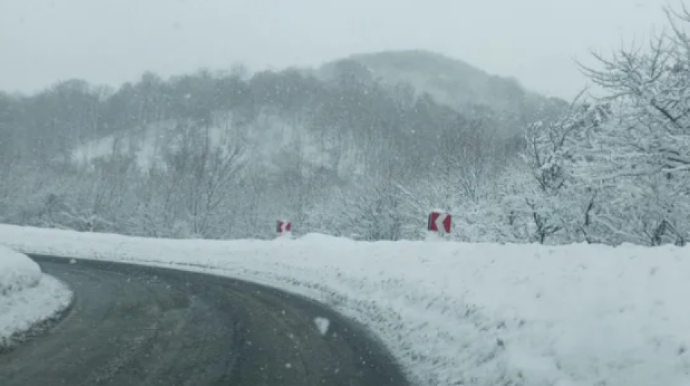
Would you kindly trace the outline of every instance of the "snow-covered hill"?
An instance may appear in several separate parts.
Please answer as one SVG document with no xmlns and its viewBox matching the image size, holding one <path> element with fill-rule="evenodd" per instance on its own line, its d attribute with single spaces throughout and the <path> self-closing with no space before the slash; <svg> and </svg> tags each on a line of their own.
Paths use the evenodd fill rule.
<svg viewBox="0 0 690 386">
<path fill-rule="evenodd" d="M 453 242 L 358 242 L 311 233 L 299 239 L 215 241 L 147 239 L 105 234 L 81 233 L 1 225 L 0 241 L 22 251 L 168 266 L 235 277 L 271 285 L 314 298 L 363 323 L 387 345 L 417 385 L 624 386 L 685 386 L 690 378 L 690 317 L 684 295 L 690 288 L 689 248 L 670 246 L 651 248 L 628 245 L 617 247 L 584 244 L 555 247 L 536 245 L 469 244 Z"/>
<path fill-rule="evenodd" d="M 155 166 L 164 168 L 164 156 L 170 151 L 179 148 L 181 144 L 195 141 L 203 145 L 207 143 L 211 149 L 239 147 L 247 164 L 266 172 L 276 171 L 289 165 L 292 160 L 296 158 L 303 164 L 299 166 L 304 174 L 322 168 L 336 171 L 341 174 L 360 172 L 361 164 L 357 163 L 358 152 L 353 149 L 347 149 L 339 153 L 340 158 L 336 161 L 333 157 L 332 142 L 322 140 L 305 128 L 271 114 L 261 114 L 255 123 L 241 127 L 234 124 L 230 113 L 218 111 L 210 127 L 182 127 L 178 121 L 172 120 L 156 122 L 142 127 L 136 127 L 129 130 L 78 145 L 72 151 L 72 159 L 76 164 L 87 165 L 98 159 L 107 159 L 115 155 L 132 155 L 142 170 Z"/>
<path fill-rule="evenodd" d="M 393 84 L 399 82 L 409 83 L 419 92 L 427 92 L 440 102 L 448 104 L 463 111 L 478 105 L 486 106 L 509 118 L 513 116 L 524 117 L 545 108 L 564 107 L 566 103 L 557 99 L 548 98 L 527 90 L 515 79 L 492 75 L 463 61 L 432 52 L 420 50 L 409 50 L 407 51 L 387 51 L 352 55 L 343 59 L 356 61 L 370 69 L 373 77 Z M 333 72 L 333 68 L 339 59 L 322 65 L 320 72 L 324 76 L 330 76 Z"/>
<path fill-rule="evenodd" d="M 134 157 L 141 168 L 162 164 L 164 158 L 177 144 L 192 141 L 207 141 L 213 147 L 240 144 L 251 157 L 251 164 L 269 172 L 284 167 L 288 159 L 298 160 L 304 172 L 321 169 L 340 175 L 362 172 L 362 153 L 374 131 L 382 131 L 380 122 L 394 122 L 394 128 L 408 132 L 396 118 L 416 123 L 411 106 L 406 113 L 387 105 L 372 103 L 369 110 L 346 98 L 336 92 L 328 104 L 320 98 L 330 94 L 322 92 L 333 84 L 317 86 L 318 79 L 300 79 L 301 70 L 285 72 L 257 74 L 244 84 L 230 80 L 199 75 L 194 80 L 165 82 L 152 76 L 144 77 L 138 88 L 125 96 L 129 99 L 140 99 L 141 107 L 107 125 L 120 128 L 116 130 L 104 129 L 100 132 L 111 134 L 100 137 L 85 129 L 89 134 L 78 138 L 92 138 L 89 142 L 77 144 L 71 151 L 72 159 L 81 164 L 116 154 L 126 154 Z M 426 51 L 393 51 L 354 55 L 347 58 L 365 67 L 375 78 L 387 83 L 403 82 L 413 86 L 412 91 L 398 95 L 396 89 L 386 91 L 408 103 L 415 93 L 428 92 L 439 102 L 452 106 L 471 122 L 484 122 L 481 130 L 492 130 L 507 139 L 517 135 L 524 124 L 558 109 L 564 102 L 545 98 L 522 88 L 515 80 L 490 75 L 461 61 Z M 412 131 L 424 135 L 445 126 L 419 113 L 419 127 L 412 126 Z M 324 65 L 316 72 L 322 79 L 334 76 L 339 60 Z M 186 126 L 185 119 L 195 120 L 196 124 Z M 367 103 L 387 99 L 369 99 Z M 349 86 L 338 83 L 344 91 Z M 354 142 L 352 131 L 358 131 Z M 121 94 L 130 89 L 123 86 Z M 367 99 L 365 93 L 356 97 Z M 431 114 L 443 114 L 433 109 Z M 160 110 L 168 113 L 156 115 Z M 152 117 L 176 117 L 166 119 Z"/>
</svg>

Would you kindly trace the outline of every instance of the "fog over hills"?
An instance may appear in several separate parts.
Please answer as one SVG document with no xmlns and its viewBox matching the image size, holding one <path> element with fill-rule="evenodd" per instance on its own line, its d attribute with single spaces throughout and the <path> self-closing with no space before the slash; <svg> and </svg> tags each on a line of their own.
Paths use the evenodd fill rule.
<svg viewBox="0 0 690 386">
<path fill-rule="evenodd" d="M 277 162 L 275 155 L 292 142 L 299 141 L 308 167 L 333 167 L 336 162 L 340 171 L 365 171 L 362 165 L 351 163 L 361 158 L 355 146 L 339 153 L 338 160 L 333 161 L 333 149 L 323 133 L 335 129 L 332 122 L 315 130 L 311 114 L 323 101 L 318 99 L 298 100 L 311 90 L 298 90 L 299 87 L 311 87 L 303 81 L 314 77 L 328 84 L 341 84 L 347 87 L 363 83 L 367 88 L 375 84 L 392 90 L 396 96 L 410 102 L 427 94 L 437 103 L 450 107 L 469 120 L 491 120 L 488 129 L 506 139 L 519 135 L 521 128 L 531 121 L 564 107 L 567 103 L 554 99 L 549 99 L 523 89 L 515 80 L 493 76 L 464 62 L 426 51 L 389 51 L 371 54 L 359 54 L 329 62 L 316 69 L 289 69 L 276 74 L 260 73 L 249 79 L 249 83 L 256 85 L 275 79 L 274 94 L 266 94 L 264 99 L 282 98 L 284 94 L 300 105 L 301 115 L 296 119 L 292 111 L 278 111 L 260 106 L 250 121 L 240 124 L 234 119 L 238 113 L 233 105 L 210 112 L 212 116 L 205 130 L 209 135 L 211 145 L 239 137 L 257 151 L 253 152 L 255 164 L 262 164 L 272 169 L 271 165 Z M 160 164 L 160 157 L 171 144 L 172 134 L 180 123 L 174 119 L 163 120 L 143 123 L 82 143 L 73 150 L 73 158 L 80 162 L 86 162 L 126 149 L 136 154 L 138 166 L 146 168 L 153 164 Z M 191 92 L 183 96 L 189 101 L 199 98 L 198 94 Z M 304 80 L 289 84 L 289 77 Z M 417 128 L 422 135 L 429 128 Z M 373 114 L 386 114 L 383 108 Z"/>
<path fill-rule="evenodd" d="M 355 54 L 343 59 L 327 63 L 321 67 L 321 72 L 325 74 L 332 73 L 333 68 L 338 61 L 351 60 L 370 68 L 373 77 L 390 83 L 407 82 L 420 92 L 428 92 L 439 101 L 461 109 L 471 106 L 482 105 L 501 111 L 519 113 L 526 107 L 536 106 L 550 99 L 525 89 L 516 79 L 492 75 L 463 61 L 432 52 L 420 50 L 411 50 L 407 51 L 390 51 L 362 54 Z M 550 102 L 559 103 L 555 99 Z"/>
<path fill-rule="evenodd" d="M 599 188 L 600 181 L 586 179 L 596 171 L 603 170 L 616 150 L 606 150 L 630 137 L 619 135 L 617 123 L 636 116 L 635 106 L 590 100 L 571 103 L 529 91 L 513 79 L 495 76 L 462 61 L 431 52 L 416 50 L 355 54 L 316 67 L 254 72 L 238 65 L 227 70 L 206 70 L 165 78 L 153 72 L 144 73 L 138 81 L 112 88 L 76 79 L 60 82 L 32 95 L 0 94 L 0 222 L 161 237 L 200 237 L 205 238 L 272 237 L 276 218 L 292 219 L 296 232 L 318 232 L 369 240 L 392 240 L 423 237 L 428 210 L 434 208 L 456 213 L 455 238 L 471 241 L 538 241 L 542 242 L 638 240 L 649 232 L 647 222 L 627 222 L 630 211 L 616 204 L 616 185 Z M 668 229 L 671 220 L 659 220 L 657 234 Z M 604 208 L 619 208 L 621 213 L 599 212 Z M 630 228 L 626 237 L 615 229 Z M 642 205 L 648 196 L 635 197 Z M 613 138 L 595 139 L 605 134 Z"/>
</svg>

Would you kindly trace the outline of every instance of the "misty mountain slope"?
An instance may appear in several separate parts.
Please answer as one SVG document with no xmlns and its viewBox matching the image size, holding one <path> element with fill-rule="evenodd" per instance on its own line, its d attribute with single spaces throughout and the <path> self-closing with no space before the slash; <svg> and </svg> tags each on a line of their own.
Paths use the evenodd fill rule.
<svg viewBox="0 0 690 386">
<path fill-rule="evenodd" d="M 282 171 L 290 161 L 298 157 L 300 165 L 296 165 L 304 175 L 319 169 L 332 170 L 340 175 L 362 172 L 362 164 L 357 162 L 358 157 L 356 149 L 350 148 L 340 154 L 337 162 L 333 159 L 333 142 L 321 140 L 306 128 L 301 125 L 271 114 L 260 114 L 253 123 L 243 126 L 233 125 L 231 113 L 216 113 L 211 125 L 207 127 L 180 124 L 178 120 L 168 120 L 160 121 L 113 134 L 78 145 L 71 150 L 71 158 L 76 164 L 89 165 L 98 160 L 106 160 L 116 155 L 131 156 L 139 169 L 146 170 L 155 167 L 165 168 L 167 164 L 166 157 L 181 150 L 184 145 L 201 145 L 201 148 L 208 146 L 211 151 L 221 149 L 225 151 L 236 149 L 242 154 L 242 161 L 253 165 L 253 170 L 272 173 Z"/>
<path fill-rule="evenodd" d="M 440 104 L 427 97 L 417 97 L 411 87 L 391 87 L 376 80 L 360 82 L 355 68 L 353 74 L 341 74 L 332 81 L 320 79 L 296 69 L 288 69 L 278 72 L 265 71 L 243 78 L 233 74 L 216 74 L 204 72 L 164 80 L 153 74 L 145 74 L 139 83 L 126 85 L 111 93 L 86 114 L 73 114 L 64 118 L 65 139 L 58 148 L 49 149 L 45 152 L 68 153 L 67 158 L 82 164 L 116 154 L 131 159 L 142 169 L 171 163 L 171 153 L 179 152 L 185 143 L 197 153 L 226 146 L 241 146 L 246 160 L 261 172 L 276 172 L 292 162 L 304 172 L 318 170 L 345 178 L 377 171 L 389 175 L 393 169 L 428 168 L 433 166 L 439 144 L 453 143 L 457 151 L 476 137 L 472 132 L 484 132 L 487 141 L 501 124 L 491 113 L 465 115 L 447 105 Z M 56 85 L 57 90 L 71 87 L 79 95 L 92 93 L 86 85 Z M 409 158 L 409 165 L 403 165 L 400 160 Z M 60 102 L 70 106 L 71 98 Z"/>
<path fill-rule="evenodd" d="M 439 102 L 447 104 L 461 111 L 467 111 L 474 107 L 483 106 L 491 109 L 508 119 L 515 118 L 521 122 L 526 122 L 545 110 L 563 108 L 566 102 L 553 98 L 548 98 L 527 90 L 514 79 L 492 75 L 465 62 L 432 52 L 420 50 L 407 50 L 403 51 L 387 51 L 372 53 L 356 54 L 324 64 L 319 70 L 320 76 L 332 77 L 338 64 L 344 61 L 354 61 L 369 69 L 373 78 L 394 84 L 399 82 L 411 84 L 418 92 L 427 92 Z"/>
<path fill-rule="evenodd" d="M 176 124 L 173 120 L 155 122 L 143 128 L 138 128 L 107 135 L 101 138 L 89 141 L 76 145 L 71 151 L 71 158 L 75 163 L 86 165 L 96 160 L 108 158 L 114 155 L 133 155 L 137 166 L 145 169 L 159 162 L 162 155 L 161 150 L 165 147 L 164 144 L 170 143 L 172 132 Z"/>
<path fill-rule="evenodd" d="M 197 138 L 198 145 L 204 147 L 206 142 L 215 148 L 224 144 L 242 144 L 253 166 L 266 173 L 280 170 L 292 158 L 304 172 L 315 169 L 323 169 L 340 176 L 365 173 L 367 163 L 379 165 L 381 155 L 392 160 L 412 150 L 421 154 L 427 166 L 434 162 L 426 156 L 435 152 L 443 132 L 453 133 L 482 130 L 506 139 L 520 135 L 523 126 L 560 107 L 561 101 L 551 100 L 523 90 L 516 81 L 495 77 L 464 62 L 426 51 L 398 51 L 373 54 L 360 54 L 324 65 L 316 73 L 292 68 L 278 72 L 264 71 L 248 77 L 235 74 L 216 74 L 205 71 L 164 80 L 154 74 L 145 73 L 139 83 L 125 85 L 104 99 L 105 103 L 87 112 L 95 119 L 85 120 L 81 118 L 84 114 L 66 117 L 65 125 L 70 131 L 77 127 L 78 141 L 65 140 L 70 159 L 82 164 L 116 154 L 134 157 L 138 166 L 143 169 L 166 163 L 165 155 L 174 150 L 173 143 Z M 63 96 L 62 88 L 80 95 L 93 93 L 86 84 L 66 84 L 55 87 Z M 389 147 L 393 153 L 388 157 L 374 146 Z M 434 100 L 422 95 L 427 90 Z M 92 129 L 94 120 L 98 128 Z"/>
<path fill-rule="evenodd" d="M 440 207 L 455 194 L 462 200 L 476 200 L 487 195 L 491 179 L 505 172 L 519 148 L 516 136 L 498 135 L 504 126 L 492 111 L 479 109 L 473 114 L 459 111 L 424 94 L 418 97 L 411 86 L 389 85 L 372 78 L 365 67 L 357 65 L 340 67 L 341 72 L 334 79 L 321 79 L 298 69 L 254 73 L 202 71 L 164 79 L 153 73 L 144 73 L 139 81 L 110 90 L 78 79 L 59 83 L 39 94 L 8 100 L 22 108 L 8 108 L 12 142 L 0 143 L 0 147 L 23 154 L 22 164 L 9 165 L 8 171 L 17 183 L 0 185 L 0 200 L 8 203 L 0 213 L 0 220 L 12 223 L 66 228 L 84 231 L 107 231 L 163 237 L 270 237 L 275 229 L 270 224 L 279 216 L 318 230 L 337 229 L 339 233 L 370 239 L 396 239 L 407 233 L 416 237 L 419 228 L 407 227 L 408 220 L 424 218 L 427 207 Z M 432 185 L 442 175 L 443 182 L 428 203 L 416 199 L 419 181 Z M 409 199 L 415 214 L 396 215 Z M 365 217 L 367 232 L 351 225 Z M 25 178 L 25 169 L 31 169 L 33 178 Z M 43 174 L 55 182 L 46 186 Z"/>
</svg>

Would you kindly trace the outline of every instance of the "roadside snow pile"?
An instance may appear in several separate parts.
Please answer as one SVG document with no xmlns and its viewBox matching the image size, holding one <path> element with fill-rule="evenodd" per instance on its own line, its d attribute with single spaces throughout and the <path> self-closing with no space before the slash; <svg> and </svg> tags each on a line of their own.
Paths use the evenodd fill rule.
<svg viewBox="0 0 690 386">
<path fill-rule="evenodd" d="M 14 340 L 41 323 L 53 317 L 68 306 L 71 300 L 72 293 L 64 284 L 53 278 L 42 274 L 39 265 L 24 255 L 0 246 L 0 350 L 6 348 L 12 344 Z"/>
<path fill-rule="evenodd" d="M 26 252 L 175 266 L 185 269 L 212 272 L 267 284 L 312 297 L 363 323 L 389 346 L 417 385 L 554 385 L 687 386 L 690 373 L 690 310 L 685 299 L 690 289 L 690 249 L 670 246 L 649 248 L 628 245 L 616 248 L 593 245 L 576 245 L 557 247 L 526 245 L 468 244 L 449 242 L 359 242 L 312 234 L 297 240 L 256 241 L 161 240 L 5 226 L 0 226 L 0 241 Z"/>
<path fill-rule="evenodd" d="M 20 291 L 38 285 L 41 277 L 41 270 L 37 264 L 24 255 L 0 246 L 0 296 L 6 297 L 11 293 Z"/>
</svg>

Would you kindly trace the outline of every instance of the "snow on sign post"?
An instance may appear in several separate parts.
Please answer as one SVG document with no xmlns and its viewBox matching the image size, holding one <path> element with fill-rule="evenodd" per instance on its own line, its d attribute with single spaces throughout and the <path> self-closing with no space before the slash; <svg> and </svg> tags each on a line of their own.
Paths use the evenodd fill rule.
<svg viewBox="0 0 690 386">
<path fill-rule="evenodd" d="M 278 220 L 280 221 L 277 221 L 277 232 L 279 235 L 283 235 L 290 234 L 291 230 L 291 223 L 287 221 L 282 220 Z"/>
<path fill-rule="evenodd" d="M 434 211 L 430 213 L 428 220 L 428 231 L 433 232 L 437 234 L 450 234 L 451 230 L 451 214 L 438 211 Z"/>
</svg>

